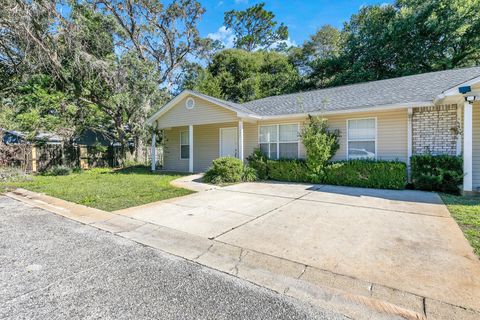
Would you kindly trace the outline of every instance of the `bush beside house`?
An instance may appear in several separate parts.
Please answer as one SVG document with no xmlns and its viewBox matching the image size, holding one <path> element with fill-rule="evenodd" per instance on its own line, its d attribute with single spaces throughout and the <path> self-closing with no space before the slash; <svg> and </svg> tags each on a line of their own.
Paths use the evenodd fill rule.
<svg viewBox="0 0 480 320">
<path fill-rule="evenodd" d="M 359 187 L 390 189 L 404 189 L 407 182 L 407 169 L 405 163 L 397 161 L 352 160 L 346 161 L 330 162 L 323 166 L 321 174 L 316 175 L 312 174 L 307 165 L 305 160 L 290 160 L 286 159 L 278 160 L 265 160 L 265 164 L 260 164 L 261 161 L 257 159 L 248 164 L 254 168 L 264 168 L 266 165 L 265 179 L 270 179 L 279 181 L 300 182 L 319 183 Z"/>
<path fill-rule="evenodd" d="M 322 183 L 336 185 L 385 189 L 404 189 L 407 182 L 407 168 L 405 163 L 397 161 L 353 160 L 330 163 L 325 169 L 325 173 L 322 179 Z"/>
<path fill-rule="evenodd" d="M 257 172 L 252 168 L 245 167 L 241 160 L 237 158 L 231 157 L 221 157 L 213 161 L 212 166 L 204 175 L 203 180 L 208 183 L 219 184 L 237 183 L 244 181 L 253 181 L 257 180 Z"/>
<path fill-rule="evenodd" d="M 330 161 L 339 147 L 338 140 L 340 136 L 339 132 L 329 130 L 325 119 L 309 116 L 309 122 L 302 130 L 300 135 L 306 151 L 306 159 L 282 159 L 278 160 L 268 159 L 258 148 L 247 158 L 249 166 L 245 166 L 238 158 L 220 158 L 213 161 L 213 165 L 205 175 L 204 180 L 215 184 L 234 183 L 244 181 L 254 181 L 258 179 L 269 179 L 281 181 L 318 183 L 358 187 L 389 189 L 404 189 L 407 184 L 407 167 L 404 162 L 396 161 L 381 161 L 362 159 L 334 162 Z M 461 157 L 442 155 L 437 156 L 429 155 L 416 155 L 411 158 L 411 175 L 414 188 L 423 190 L 455 193 L 459 191 L 458 186 L 462 183 L 463 175 L 463 161 Z"/>
<path fill-rule="evenodd" d="M 431 191 L 438 191 L 450 193 L 459 193 L 459 187 L 462 183 L 464 174 L 463 171 L 463 158 L 458 156 L 442 155 L 432 155 L 426 154 L 424 155 L 416 155 L 411 157 L 411 173 L 412 183 L 415 189 Z"/>
</svg>

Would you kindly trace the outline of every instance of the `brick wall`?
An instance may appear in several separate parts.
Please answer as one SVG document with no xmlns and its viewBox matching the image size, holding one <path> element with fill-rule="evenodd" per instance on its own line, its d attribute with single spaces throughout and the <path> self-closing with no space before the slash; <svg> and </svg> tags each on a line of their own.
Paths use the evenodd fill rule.
<svg viewBox="0 0 480 320">
<path fill-rule="evenodd" d="M 413 110 L 412 122 L 413 132 L 413 154 L 431 153 L 432 154 L 444 154 L 455 155 L 457 147 L 457 135 L 458 127 L 461 123 L 461 119 L 457 119 L 457 104 L 447 105 L 429 107 L 415 108 Z"/>
</svg>

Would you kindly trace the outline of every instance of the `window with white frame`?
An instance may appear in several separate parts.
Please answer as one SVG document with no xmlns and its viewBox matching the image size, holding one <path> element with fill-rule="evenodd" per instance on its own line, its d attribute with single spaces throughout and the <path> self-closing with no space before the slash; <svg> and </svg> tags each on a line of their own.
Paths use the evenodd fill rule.
<svg viewBox="0 0 480 320">
<path fill-rule="evenodd" d="M 189 136 L 189 132 L 187 131 L 183 131 L 181 132 L 180 133 L 180 159 L 189 159 Z"/>
<path fill-rule="evenodd" d="M 269 158 L 273 159 L 286 158 L 298 158 L 299 140 L 299 124 L 281 124 L 279 125 L 267 125 L 259 127 L 259 145 L 262 152 Z"/>
<path fill-rule="evenodd" d="M 348 146 L 347 151 L 348 159 L 376 159 L 376 118 L 369 118 L 367 119 L 353 119 L 347 120 L 347 142 Z"/>
</svg>

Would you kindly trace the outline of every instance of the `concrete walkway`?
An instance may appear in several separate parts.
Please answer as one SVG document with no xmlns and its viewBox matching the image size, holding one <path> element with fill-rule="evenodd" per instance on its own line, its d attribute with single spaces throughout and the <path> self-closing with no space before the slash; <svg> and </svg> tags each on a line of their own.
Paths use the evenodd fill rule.
<svg viewBox="0 0 480 320">
<path fill-rule="evenodd" d="M 247 183 L 214 189 L 197 181 L 194 188 L 201 191 L 195 194 L 110 213 L 93 212 L 79 216 L 79 220 L 126 237 L 251 281 L 271 289 L 336 310 L 354 318 L 380 318 L 385 315 L 416 319 L 424 317 L 438 319 L 478 319 L 480 307 L 480 263 L 439 197 L 433 193 L 410 191 L 394 191 L 283 183 Z M 56 199 L 44 199 L 25 191 L 18 191 L 15 197 L 45 202 L 60 214 L 74 216 L 69 208 L 68 213 L 58 209 L 65 206 Z M 188 186 L 190 180 L 183 177 L 182 186 Z"/>
</svg>

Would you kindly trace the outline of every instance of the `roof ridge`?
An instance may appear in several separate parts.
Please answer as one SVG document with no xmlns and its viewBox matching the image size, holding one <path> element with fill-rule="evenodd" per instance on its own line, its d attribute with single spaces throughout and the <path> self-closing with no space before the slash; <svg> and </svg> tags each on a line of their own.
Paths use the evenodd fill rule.
<svg viewBox="0 0 480 320">
<path fill-rule="evenodd" d="M 309 90 L 302 91 L 302 90 L 286 94 L 275 95 L 253 100 L 241 104 L 239 104 L 243 106 L 251 104 L 260 101 L 274 97 L 287 97 L 303 93 L 317 92 L 331 90 L 341 88 L 358 86 L 376 82 L 378 83 L 401 79 L 410 78 L 432 74 L 436 74 L 448 72 L 464 70 L 469 69 L 476 69 L 476 68 L 480 69 L 480 65 L 477 66 L 467 67 L 427 72 L 391 78 L 376 80 L 372 80 L 363 82 L 347 84 L 343 85 L 327 87 L 323 88 L 317 88 Z M 457 84 L 460 84 L 467 81 L 463 81 Z M 476 77 L 471 77 L 468 81 Z"/>
</svg>

